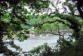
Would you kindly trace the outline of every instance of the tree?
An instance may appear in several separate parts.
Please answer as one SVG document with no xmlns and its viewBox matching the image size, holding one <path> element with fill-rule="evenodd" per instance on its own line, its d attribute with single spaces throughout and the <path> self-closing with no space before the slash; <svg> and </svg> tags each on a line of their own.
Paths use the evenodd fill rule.
<svg viewBox="0 0 83 56">
<path fill-rule="evenodd" d="M 48 23 L 53 23 L 57 21 L 68 26 L 70 28 L 74 30 L 74 32 L 73 36 L 76 40 L 77 41 L 79 42 L 83 40 L 83 36 L 82 32 L 83 34 L 83 28 L 82 30 L 83 26 L 83 7 L 82 0 L 66 0 L 64 3 L 63 7 L 64 11 L 63 13 L 59 13 L 59 8 L 53 4 L 51 4 L 55 7 L 55 11 L 50 13 L 51 14 L 46 14 L 46 16 L 48 16 L 50 18 L 58 17 L 61 19 L 44 21 L 42 23 L 34 24 L 34 25 L 29 23 L 28 21 L 32 19 L 34 20 L 32 16 L 34 16 L 34 12 L 35 14 L 39 12 L 40 12 L 44 9 L 48 9 L 50 1 L 46 0 L 29 0 L 31 1 L 25 0 L 0 0 L 0 53 L 4 53 L 6 55 L 11 55 L 14 53 L 12 52 L 8 49 L 6 48 L 8 47 L 4 46 L 4 43 L 2 39 L 3 39 L 3 36 L 7 36 L 6 35 L 11 38 L 12 38 L 13 35 L 18 33 L 19 38 L 20 36 L 24 36 L 22 37 L 26 38 L 25 33 L 22 32 L 22 30 L 25 32 L 27 28 L 33 27 L 37 27 L 41 28 L 42 25 Z M 26 8 L 25 10 L 25 6 L 28 6 L 32 11 L 33 9 L 33 14 L 32 14 L 28 11 L 27 10 Z M 67 8 L 65 7 L 66 5 L 69 9 L 70 11 L 71 12 L 67 13 Z M 58 5 L 60 2 L 60 0 L 58 0 L 57 3 Z M 75 12 L 77 12 L 78 10 L 78 14 L 75 14 Z M 37 18 L 37 14 L 35 17 Z M 64 14 L 68 13 L 67 14 L 67 15 Z M 68 3 L 71 2 L 73 3 Z M 68 22 L 65 22 L 66 21 Z M 5 49 L 2 49 L 3 48 Z"/>
<path fill-rule="evenodd" d="M 60 9 L 56 7 L 59 7 L 53 4 L 51 5 L 53 5 L 55 9 L 56 10 L 48 15 L 52 18 L 54 17 L 58 17 L 61 19 L 59 20 L 47 21 L 39 25 L 41 25 L 41 26 L 46 23 L 53 23 L 57 21 L 68 26 L 70 29 L 73 29 L 73 34 L 72 38 L 76 39 L 75 40 L 75 42 L 72 41 L 73 39 L 69 41 L 66 40 L 62 38 L 58 40 L 60 41 L 58 41 L 59 47 L 61 49 L 57 50 L 56 50 L 55 54 L 56 52 L 55 56 L 79 56 L 83 55 L 83 47 L 82 49 L 83 45 L 82 46 L 83 38 L 83 6 L 82 2 L 83 4 L 82 0 L 66 0 L 63 4 L 63 9 L 64 9 L 63 13 L 60 13 L 59 11 Z M 60 2 L 60 0 L 58 0 L 57 4 L 61 3 Z M 68 12 L 69 9 L 70 12 Z"/>
<path fill-rule="evenodd" d="M 25 30 L 33 26 L 33 25 L 28 24 L 27 21 L 33 16 L 29 16 L 31 15 L 30 12 L 26 11 L 28 10 L 23 7 L 28 6 L 30 6 L 30 8 L 35 9 L 37 12 L 41 10 L 39 9 L 42 9 L 48 7 L 49 3 L 48 5 L 49 1 L 45 0 L 46 1 L 40 0 L 33 0 L 35 1 L 31 0 L 29 1 L 27 0 L 0 0 L 0 53 L 4 53 L 5 55 L 10 56 L 10 55 L 15 56 L 15 53 L 17 56 L 17 53 L 13 52 L 6 47 L 4 42 L 3 41 L 3 37 L 6 36 L 11 39 L 13 39 L 12 36 L 15 35 L 19 37 L 18 39 L 23 40 L 24 37 L 26 40 L 27 36 L 25 35 L 26 34 L 22 32 L 24 31 L 25 33 Z M 14 46 L 12 47 L 18 47 L 14 45 L 14 44 L 12 41 L 13 44 L 10 44 Z M 27 15 L 28 13 L 28 17 Z"/>
</svg>

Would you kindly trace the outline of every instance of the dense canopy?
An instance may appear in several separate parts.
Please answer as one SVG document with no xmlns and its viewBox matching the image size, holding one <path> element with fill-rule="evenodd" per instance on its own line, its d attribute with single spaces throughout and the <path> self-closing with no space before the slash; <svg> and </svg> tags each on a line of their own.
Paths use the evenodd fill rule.
<svg viewBox="0 0 83 56">
<path fill-rule="evenodd" d="M 17 36 L 20 41 L 24 41 L 23 40 L 28 38 L 28 36 L 26 36 L 26 34 L 28 30 L 29 29 L 33 27 L 35 27 L 35 29 L 40 30 L 42 30 L 43 27 L 43 31 L 47 29 L 48 28 L 49 28 L 48 30 L 50 29 L 55 30 L 56 26 L 57 26 L 55 22 L 58 22 L 67 26 L 71 29 L 73 30 L 73 34 L 72 37 L 79 43 L 76 46 L 76 47 L 79 46 L 81 47 L 82 48 L 83 46 L 81 46 L 79 45 L 82 45 L 83 39 L 83 1 L 81 0 L 66 0 L 66 1 L 62 3 L 62 8 L 64 10 L 61 14 L 60 11 L 61 10 L 59 7 L 58 9 L 58 4 L 60 4 L 61 2 L 61 0 L 54 0 L 52 1 L 56 2 L 56 6 L 53 2 L 50 1 L 52 0 L 0 0 L 0 53 L 4 53 L 5 55 L 10 56 L 12 55 L 13 56 L 18 54 L 15 52 L 13 52 L 7 48 L 8 47 L 4 45 L 6 44 L 3 42 L 3 37 L 6 36 L 7 36 L 7 38 L 12 40 L 14 39 L 13 37 L 14 35 Z M 55 10 L 49 13 L 47 10 L 50 9 L 52 10 L 53 9 L 48 7 L 51 5 L 55 8 Z M 41 14 L 42 11 L 45 11 L 46 9 L 47 13 L 48 14 L 43 14 L 43 13 Z M 11 42 L 14 43 L 10 45 L 13 45 L 13 47 L 18 48 L 20 47 L 17 46 L 13 44 L 15 43 Z M 63 40 L 66 42 L 64 43 L 69 43 L 70 45 L 70 42 Z M 52 26 L 50 27 L 49 27 L 49 23 Z M 83 50 L 81 52 L 81 54 L 78 55 L 81 55 L 82 54 Z M 62 39 L 61 41 L 63 41 Z M 73 48 L 72 46 L 71 48 Z M 78 47 L 79 50 L 80 51 L 80 50 Z M 54 24 L 51 24 L 52 23 Z"/>
</svg>

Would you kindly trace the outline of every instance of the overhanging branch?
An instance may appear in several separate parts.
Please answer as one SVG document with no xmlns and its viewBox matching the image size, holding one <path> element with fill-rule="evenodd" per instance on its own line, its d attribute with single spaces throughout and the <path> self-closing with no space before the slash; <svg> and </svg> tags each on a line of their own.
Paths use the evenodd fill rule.
<svg viewBox="0 0 83 56">
<path fill-rule="evenodd" d="M 63 20 L 52 20 L 54 21 L 49 21 L 41 23 L 42 24 L 35 25 L 35 27 L 42 27 L 42 25 L 48 23 L 49 24 L 57 22 L 59 22 L 63 24 L 69 26 L 67 27 L 71 27 L 71 25 L 70 24 L 66 24 Z"/>
</svg>

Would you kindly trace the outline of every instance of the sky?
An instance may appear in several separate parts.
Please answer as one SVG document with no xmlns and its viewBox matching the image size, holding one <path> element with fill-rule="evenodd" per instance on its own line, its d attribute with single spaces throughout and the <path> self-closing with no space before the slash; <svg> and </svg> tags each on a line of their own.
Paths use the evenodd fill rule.
<svg viewBox="0 0 83 56">
<path fill-rule="evenodd" d="M 64 1 L 65 3 L 65 0 L 50 0 L 51 2 L 52 4 L 53 2 L 53 5 L 60 9 L 62 9 L 58 11 L 63 12 L 62 5 Z M 52 5 L 51 3 L 49 7 L 52 8 L 53 11 L 55 11 L 55 9 Z M 59 3 L 57 6 L 58 1 Z"/>
<path fill-rule="evenodd" d="M 43 10 L 40 14 L 43 14 L 48 13 L 48 14 L 55 11 L 55 7 L 53 7 L 53 5 L 56 6 L 58 6 L 56 7 L 60 9 L 59 12 L 61 13 L 65 10 L 61 9 L 64 7 L 62 7 L 62 3 L 66 1 L 65 0 L 50 0 L 51 3 L 50 3 L 48 11 L 47 9 Z M 29 11 L 30 11 L 29 7 L 27 6 L 24 7 Z M 60 3 L 57 5 L 56 3 L 59 1 Z"/>
</svg>

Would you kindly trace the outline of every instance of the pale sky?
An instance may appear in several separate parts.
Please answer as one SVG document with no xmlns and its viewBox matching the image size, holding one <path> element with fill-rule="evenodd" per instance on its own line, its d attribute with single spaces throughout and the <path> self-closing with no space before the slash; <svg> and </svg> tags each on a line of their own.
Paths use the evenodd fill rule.
<svg viewBox="0 0 83 56">
<path fill-rule="evenodd" d="M 48 10 L 46 9 L 39 13 L 40 14 L 46 14 L 47 13 L 48 14 L 55 11 L 56 8 L 54 7 L 60 8 L 59 9 L 60 14 L 61 13 L 65 10 L 64 9 L 62 4 L 67 0 L 54 0 L 50 0 L 52 4 L 49 5 L 49 9 Z M 25 6 L 25 8 L 29 11 L 30 11 L 29 7 Z M 65 6 L 67 10 L 67 12 L 70 12 L 67 6 Z M 58 5 L 57 3 L 59 1 Z M 52 6 L 54 5 L 55 7 Z"/>
</svg>

